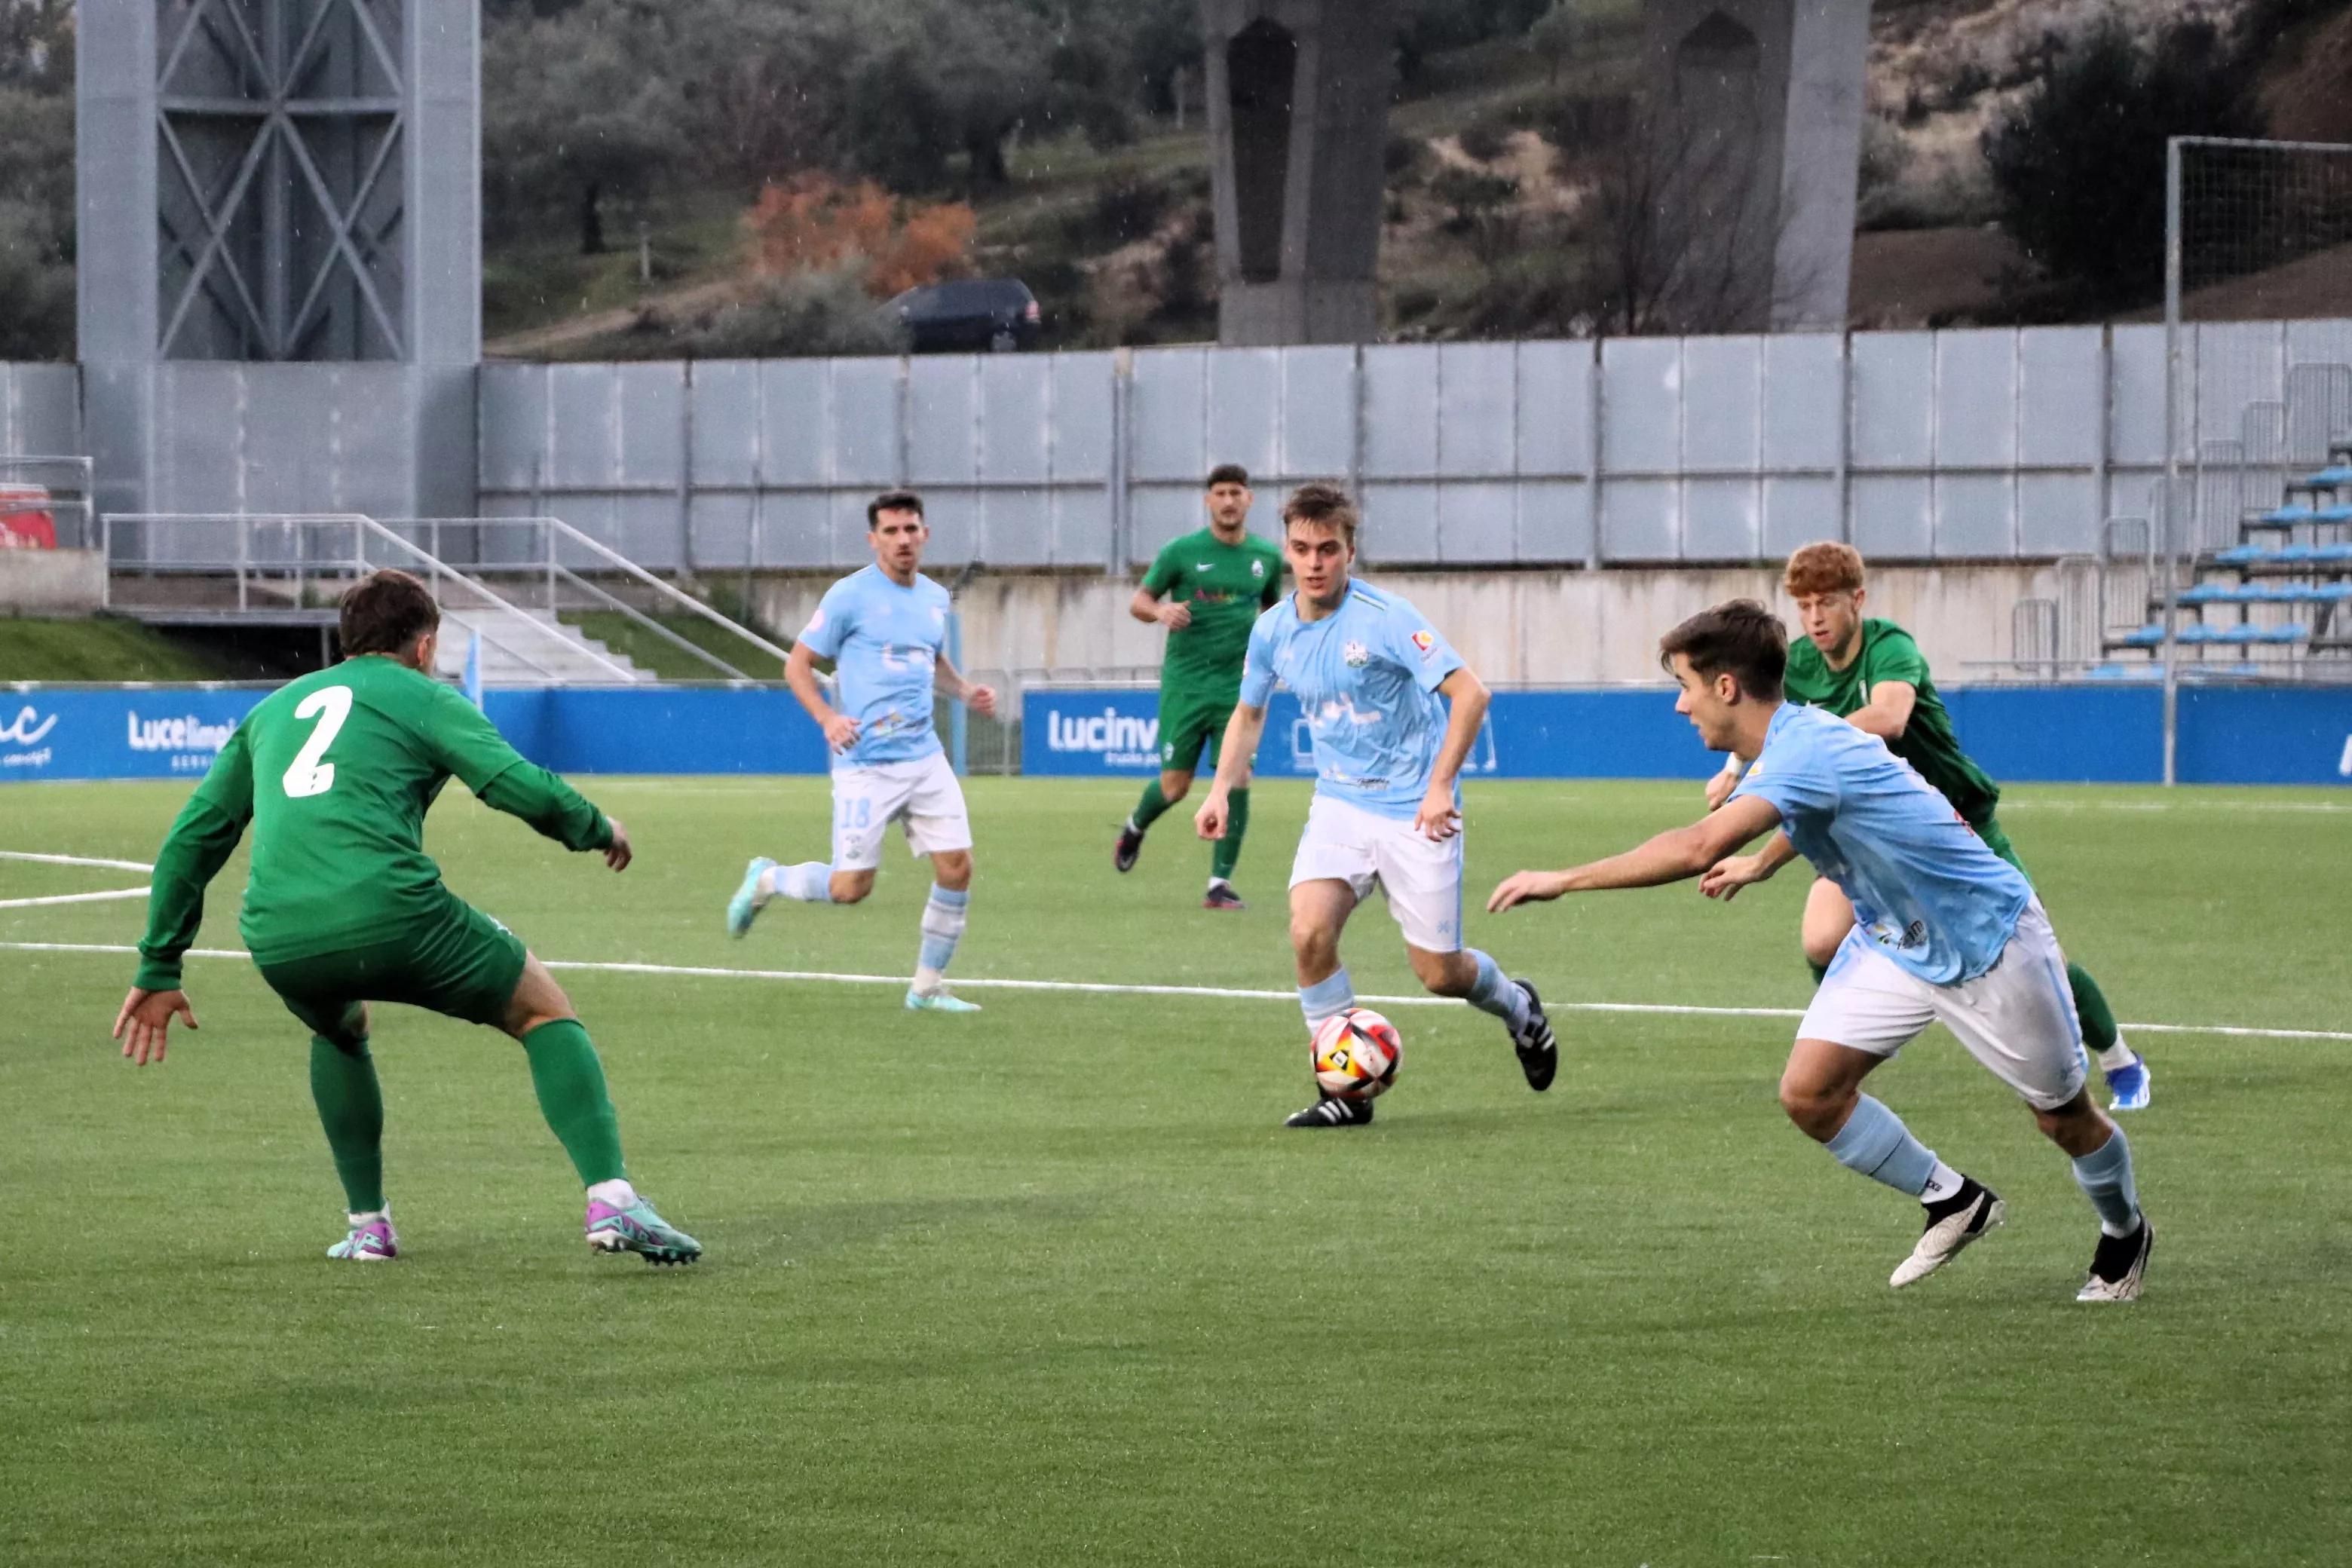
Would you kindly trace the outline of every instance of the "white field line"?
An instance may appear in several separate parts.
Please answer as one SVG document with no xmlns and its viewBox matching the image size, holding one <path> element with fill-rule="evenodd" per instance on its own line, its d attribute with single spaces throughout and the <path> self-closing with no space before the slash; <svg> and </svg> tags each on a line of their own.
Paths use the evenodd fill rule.
<svg viewBox="0 0 2352 1568">
<path fill-rule="evenodd" d="M 138 888 L 0 900 L 0 910 L 22 909 L 42 906 L 98 902 L 147 898 L 152 889 L 144 886 Z"/>
<path fill-rule="evenodd" d="M 0 850 L 0 859 L 49 864 L 151 872 L 155 868 L 150 864 L 121 860 L 42 853 Z"/>
<path fill-rule="evenodd" d="M 641 963 L 542 960 L 550 970 L 693 977 L 905 986 L 907 976 L 668 965 Z M 1296 992 L 1265 989 L 960 977 L 953 983 L 960 989 L 990 988 L 1048 992 L 1186 996 L 1214 1000 L 1279 1001 L 1296 1005 Z M 1802 1009 L 1677 1005 L 1554 1001 L 1546 1003 L 1547 1011 L 1697 1016 L 1800 1018 Z M 2120 1028 L 2144 1033 L 2352 1042 L 2352 1032 L 2229 1026 L 2126 1023 Z M 133 954 L 138 950 L 129 945 L 0 942 L 0 952 Z M 1455 1000 L 1427 995 L 1362 994 L 1358 1000 L 1385 1005 L 1455 1005 Z M 187 957 L 247 960 L 250 955 L 240 950 L 189 949 Z"/>
</svg>

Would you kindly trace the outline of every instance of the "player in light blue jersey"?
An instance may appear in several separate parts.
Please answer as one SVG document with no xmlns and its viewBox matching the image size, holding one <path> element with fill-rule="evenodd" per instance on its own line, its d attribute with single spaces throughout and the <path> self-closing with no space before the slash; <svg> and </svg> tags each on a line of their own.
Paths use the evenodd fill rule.
<svg viewBox="0 0 2352 1568">
<path fill-rule="evenodd" d="M 1786 631 L 1760 603 L 1738 599 L 1690 618 L 1662 640 L 1662 658 L 1682 689 L 1677 705 L 1711 750 L 1729 752 L 1750 765 L 1728 801 L 1704 819 L 1611 858 L 1560 872 L 1519 872 L 1495 889 L 1491 910 L 1575 891 L 1652 886 L 1700 876 L 1702 892 L 1727 900 L 1801 854 L 1851 900 L 1855 920 L 1802 1021 L 1779 1090 L 1789 1117 L 1846 1166 L 1917 1197 L 1926 1208 L 1925 1234 L 1889 1281 L 1898 1289 L 1930 1274 L 2004 1218 L 1999 1197 L 1923 1147 L 1892 1110 L 1860 1089 L 1868 1073 L 1937 1020 L 2033 1108 L 2041 1130 L 2072 1158 L 2074 1176 L 2097 1213 L 2102 1232 L 2079 1301 L 2125 1301 L 2137 1298 L 2154 1233 L 2137 1202 L 2128 1141 L 2084 1091 L 2087 1065 L 2063 952 L 2025 877 L 1988 848 L 1953 806 L 1878 738 L 1822 710 L 1783 702 Z M 1753 857 L 1733 853 L 1768 832 L 1774 837 Z"/>
<path fill-rule="evenodd" d="M 1463 851 L 1458 777 L 1489 703 L 1487 688 L 1408 602 L 1350 581 L 1358 515 L 1345 493 L 1327 485 L 1298 488 L 1284 508 L 1284 547 L 1297 589 L 1258 617 L 1250 637 L 1238 702 L 1226 729 L 1215 780 L 1195 819 L 1202 837 L 1215 840 L 1228 829 L 1233 791 L 1245 784 L 1277 679 L 1297 694 L 1310 731 L 1318 779 L 1290 879 L 1291 938 L 1307 1031 L 1354 1004 L 1350 978 L 1339 959 L 1339 942 L 1352 909 L 1378 885 L 1402 932 L 1415 974 L 1433 994 L 1462 998 L 1505 1021 L 1529 1087 L 1546 1089 L 1557 1070 L 1557 1044 L 1534 987 L 1506 976 L 1489 955 L 1463 946 L 1461 893 Z M 1290 1127 L 1329 1128 L 1369 1124 L 1372 1102 L 1327 1096 L 1287 1119 Z"/>
<path fill-rule="evenodd" d="M 929 532 L 919 496 L 896 490 L 878 497 L 866 509 L 876 563 L 833 584 L 791 652 L 785 675 L 796 697 L 823 730 L 833 754 L 834 847 L 832 861 L 782 865 L 764 857 L 753 858 L 728 910 L 729 930 L 740 938 L 772 897 L 814 903 L 856 903 L 869 895 L 879 866 L 884 830 L 893 819 L 901 822 L 911 852 L 931 859 L 934 882 L 923 914 L 918 967 L 905 1004 L 910 1009 L 967 1014 L 979 1008 L 948 991 L 942 979 L 965 926 L 972 867 L 971 830 L 964 801 L 932 721 L 935 694 L 966 702 L 982 717 L 994 714 L 995 692 L 966 680 L 944 653 L 950 602 L 947 590 L 918 570 Z M 835 660 L 835 690 L 828 703 L 814 668 L 819 657 Z"/>
</svg>

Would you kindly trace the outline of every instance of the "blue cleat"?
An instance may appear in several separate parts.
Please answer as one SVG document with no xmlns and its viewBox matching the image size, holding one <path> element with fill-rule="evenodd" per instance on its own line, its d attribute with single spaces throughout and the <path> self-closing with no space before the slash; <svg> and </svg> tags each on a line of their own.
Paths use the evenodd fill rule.
<svg viewBox="0 0 2352 1568">
<path fill-rule="evenodd" d="M 635 1252 L 656 1265 L 692 1264 L 699 1258 L 703 1250 L 698 1240 L 665 1221 L 641 1194 L 625 1207 L 617 1207 L 594 1199 L 588 1200 L 584 1224 L 585 1238 L 592 1249 L 609 1253 Z"/>
<path fill-rule="evenodd" d="M 2146 1109 L 2150 1103 L 2152 1092 L 2151 1075 L 2145 1058 L 2136 1053 L 2131 1062 L 2119 1068 L 2102 1070 L 2112 1097 L 2109 1110 L 2120 1112 L 2135 1111 Z"/>
<path fill-rule="evenodd" d="M 906 994 L 904 1005 L 908 1010 L 924 1010 L 955 1014 L 977 1013 L 982 1010 L 979 1005 L 955 996 L 944 989 L 928 994 L 921 993 L 910 988 Z"/>
<path fill-rule="evenodd" d="M 743 880 L 727 906 L 727 925 L 730 935 L 739 939 L 747 935 L 760 910 L 767 900 L 760 890 L 760 882 L 764 873 L 773 868 L 776 863 L 770 858 L 760 857 L 750 860 Z"/>
</svg>

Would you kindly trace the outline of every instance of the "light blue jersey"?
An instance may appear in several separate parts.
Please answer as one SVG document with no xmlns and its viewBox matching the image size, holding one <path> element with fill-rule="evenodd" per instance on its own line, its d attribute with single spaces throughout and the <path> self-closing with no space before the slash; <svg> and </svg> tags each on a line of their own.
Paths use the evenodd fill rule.
<svg viewBox="0 0 2352 1568">
<path fill-rule="evenodd" d="M 1354 582 L 1336 613 L 1310 624 L 1300 620 L 1293 593 L 1257 617 L 1250 636 L 1240 694 L 1242 705 L 1264 708 L 1277 679 L 1297 695 L 1310 731 L 1318 777 L 1316 791 L 1384 817 L 1411 821 L 1425 794 L 1448 722 L 1446 706 L 1434 689 L 1465 662 L 1408 602 Z"/>
<path fill-rule="evenodd" d="M 920 760 L 943 750 L 932 720 L 936 666 L 946 637 L 950 599 L 946 588 L 919 573 L 912 585 L 902 588 L 877 565 L 870 565 L 832 585 L 799 639 L 817 655 L 835 660 L 835 710 L 861 722 L 857 741 L 834 762 L 837 769 Z"/>
<path fill-rule="evenodd" d="M 1794 847 L 1819 872 L 1837 884 L 1853 902 L 1857 932 L 1899 966 L 1930 984 L 1947 985 L 1978 977 L 1996 964 L 2033 895 L 2024 877 L 1988 848 L 1946 798 L 1876 738 L 1823 710 L 1789 703 L 1773 715 L 1764 748 L 1732 795 L 1761 798 L 1774 805 Z"/>
</svg>

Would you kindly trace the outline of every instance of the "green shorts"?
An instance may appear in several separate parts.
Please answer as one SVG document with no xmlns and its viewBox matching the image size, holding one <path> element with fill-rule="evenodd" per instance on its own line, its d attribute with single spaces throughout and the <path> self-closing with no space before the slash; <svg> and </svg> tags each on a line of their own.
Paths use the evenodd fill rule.
<svg viewBox="0 0 2352 1568">
<path fill-rule="evenodd" d="M 1184 691 L 1161 691 L 1159 718 L 1160 757 L 1163 771 L 1197 772 L 1203 745 L 1207 747 L 1209 763 L 1213 769 L 1221 759 L 1222 738 L 1238 700 L 1238 689 L 1208 696 Z"/>
<path fill-rule="evenodd" d="M 522 973 L 527 954 L 525 945 L 500 923 L 451 895 L 438 912 L 383 942 L 331 952 L 257 964 L 264 978 L 293 1014 L 314 1033 L 340 1045 L 350 1046 L 364 1036 L 358 1005 L 367 1000 L 406 1004 L 472 1023 L 499 1027 Z"/>
<path fill-rule="evenodd" d="M 2014 868 L 2031 882 L 2032 877 L 2004 830 L 1994 816 L 1988 816 L 1981 823 L 1970 824 L 1982 842 L 2000 858 Z"/>
</svg>

